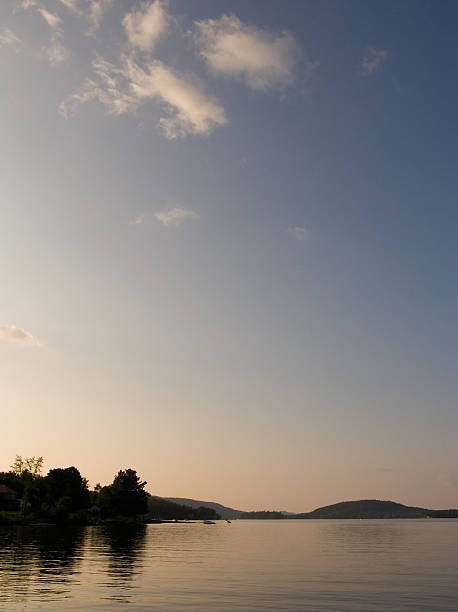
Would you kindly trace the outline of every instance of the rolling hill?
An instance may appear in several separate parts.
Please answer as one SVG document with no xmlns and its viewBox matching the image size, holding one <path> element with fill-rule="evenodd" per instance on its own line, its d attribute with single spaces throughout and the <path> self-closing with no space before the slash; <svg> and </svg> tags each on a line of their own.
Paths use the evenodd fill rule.
<svg viewBox="0 0 458 612">
<path fill-rule="evenodd" d="M 406 506 L 397 502 L 376 500 L 360 500 L 356 501 L 346 501 L 323 507 L 318 508 L 311 512 L 297 514 L 289 518 L 298 519 L 365 519 L 388 518 L 425 518 L 429 516 L 436 518 L 458 516 L 458 510 L 432 510 L 424 508 Z"/>
<path fill-rule="evenodd" d="M 194 508 L 204 507 L 213 509 L 220 515 L 222 519 L 235 519 L 239 518 L 244 513 L 242 511 L 227 507 L 215 502 L 205 501 L 183 498 L 168 497 L 163 499 L 165 499 L 174 503 L 182 505 L 190 506 Z"/>
</svg>

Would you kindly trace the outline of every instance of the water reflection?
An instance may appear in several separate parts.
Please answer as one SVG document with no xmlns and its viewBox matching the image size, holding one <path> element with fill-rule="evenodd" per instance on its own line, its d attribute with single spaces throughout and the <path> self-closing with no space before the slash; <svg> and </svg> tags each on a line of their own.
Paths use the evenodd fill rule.
<svg viewBox="0 0 458 612">
<path fill-rule="evenodd" d="M 414 610 L 454 612 L 458 609 L 458 555 L 457 551 L 458 521 L 236 521 L 230 525 L 222 522 L 211 526 L 197 523 L 136 526 L 105 525 L 81 528 L 69 528 L 46 526 L 0 528 L 0 610 L 10 612 L 45 610 L 52 611 L 94 612 L 123 611 L 127 603 L 131 612 L 208 612 L 216 610 L 220 612 L 327 612 L 332 609 L 347 612 L 388 610 L 395 612 Z"/>
<path fill-rule="evenodd" d="M 91 564 L 95 572 L 96 584 L 109 588 L 105 598 L 125 602 L 129 600 L 129 591 L 132 587 L 134 576 L 142 573 L 142 553 L 145 543 L 146 525 L 113 525 L 100 527 L 81 527 L 33 526 L 5 527 L 0 529 L 0 605 L 6 602 L 23 602 L 27 600 L 51 602 L 68 598 L 80 583 L 80 573 L 88 573 L 87 558 L 91 558 Z M 86 578 L 85 587 L 90 582 Z"/>
<path fill-rule="evenodd" d="M 31 597 L 46 600 L 65 597 L 69 594 L 73 584 L 77 581 L 78 571 L 77 566 L 80 562 L 84 536 L 84 530 L 80 528 L 63 528 L 44 526 L 21 526 L 14 528 L 0 528 L 0 602 L 7 600 L 14 600 L 21 601 Z"/>
<path fill-rule="evenodd" d="M 87 545 L 93 553 L 98 550 L 98 560 L 104 567 L 105 573 L 108 580 L 103 582 L 103 586 L 108 587 L 110 592 L 105 598 L 125 602 L 130 600 L 130 591 L 134 584 L 134 577 L 142 575 L 143 558 L 146 534 L 146 525 L 111 525 L 106 526 L 88 528 L 87 537 Z"/>
</svg>

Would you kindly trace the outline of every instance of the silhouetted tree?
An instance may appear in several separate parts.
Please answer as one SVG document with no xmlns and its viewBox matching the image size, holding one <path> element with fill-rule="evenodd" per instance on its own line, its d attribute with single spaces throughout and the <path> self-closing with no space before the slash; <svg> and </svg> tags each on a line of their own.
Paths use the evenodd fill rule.
<svg viewBox="0 0 458 612">
<path fill-rule="evenodd" d="M 40 476 L 43 465 L 43 457 L 39 457 L 35 458 L 35 456 L 28 458 L 24 458 L 20 455 L 16 455 L 13 463 L 11 467 L 11 472 L 20 476 L 25 472 L 27 472 L 33 476 Z"/>
<path fill-rule="evenodd" d="M 101 488 L 99 492 L 98 503 L 104 516 L 124 516 L 128 517 L 146 513 L 148 495 L 144 488 L 147 483 L 140 480 L 135 470 L 129 469 L 119 471 L 111 485 Z"/>
<path fill-rule="evenodd" d="M 86 509 L 89 503 L 89 492 L 86 479 L 82 477 L 77 468 L 74 467 L 64 468 L 58 468 L 49 471 L 47 476 L 43 479 L 44 483 L 45 502 L 51 507 L 53 506 L 59 509 L 59 513 L 75 512 Z"/>
<path fill-rule="evenodd" d="M 24 513 L 30 510 L 36 510 L 41 503 L 42 483 L 43 479 L 40 474 L 43 463 L 43 457 L 38 457 L 24 458 L 17 454 L 9 472 L 4 472 L 0 473 L 0 483 L 7 485 L 16 492 L 18 496 L 22 501 L 22 512 Z"/>
</svg>

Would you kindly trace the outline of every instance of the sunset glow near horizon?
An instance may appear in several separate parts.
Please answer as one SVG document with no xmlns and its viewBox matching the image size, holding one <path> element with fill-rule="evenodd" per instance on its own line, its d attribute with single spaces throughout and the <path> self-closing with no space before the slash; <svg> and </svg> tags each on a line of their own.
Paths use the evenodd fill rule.
<svg viewBox="0 0 458 612">
<path fill-rule="evenodd" d="M 458 507 L 457 208 L 457 76 L 457 2 L 223 1 L 5 0 L 0 5 L 0 72 L 2 80 L 1 198 L 0 407 L 3 426 L 0 471 L 8 469 L 16 455 L 44 455 L 46 469 L 75 465 L 92 485 L 110 483 L 118 469 L 135 468 L 151 494 L 216 501 L 235 508 L 304 511 L 343 500 L 374 498 L 433 508 Z"/>
</svg>

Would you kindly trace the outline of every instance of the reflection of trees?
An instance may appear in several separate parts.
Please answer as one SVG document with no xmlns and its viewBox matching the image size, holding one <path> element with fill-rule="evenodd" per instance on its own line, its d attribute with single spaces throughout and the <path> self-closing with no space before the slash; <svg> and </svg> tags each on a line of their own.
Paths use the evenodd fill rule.
<svg viewBox="0 0 458 612">
<path fill-rule="evenodd" d="M 60 582 L 65 582 L 67 577 L 74 573 L 75 558 L 78 553 L 78 557 L 83 546 L 84 534 L 84 528 L 80 527 L 47 527 L 43 531 L 38 544 L 39 549 L 40 567 L 40 574 L 53 576 L 61 578 Z"/>
<path fill-rule="evenodd" d="M 91 529 L 89 546 L 103 552 L 107 562 L 107 567 L 106 571 L 110 582 L 105 586 L 109 586 L 113 594 L 108 598 L 126 602 L 129 598 L 128 592 L 133 586 L 133 579 L 135 575 L 141 573 L 142 561 L 142 554 L 145 546 L 146 530 L 146 525 L 112 525 L 97 526 Z"/>
<path fill-rule="evenodd" d="M 84 530 L 80 528 L 67 528 L 44 526 L 19 526 L 0 529 L 0 566 L 2 570 L 0 574 L 0 603 L 6 601 L 23 601 L 31 598 L 41 600 L 58 599 L 65 596 L 70 590 L 75 570 L 76 558 L 79 558 L 82 547 Z"/>
<path fill-rule="evenodd" d="M 108 587 L 109 599 L 120 601 L 128 601 L 135 574 L 141 573 L 143 553 L 145 545 L 146 525 L 107 525 L 105 526 L 83 527 L 34 526 L 0 527 L 0 608 L 8 609 L 18 603 L 34 601 L 46 602 L 63 600 L 71 595 L 72 588 L 79 583 L 79 570 L 84 571 L 87 561 L 98 566 L 97 573 L 108 577 L 103 586 Z"/>
</svg>

